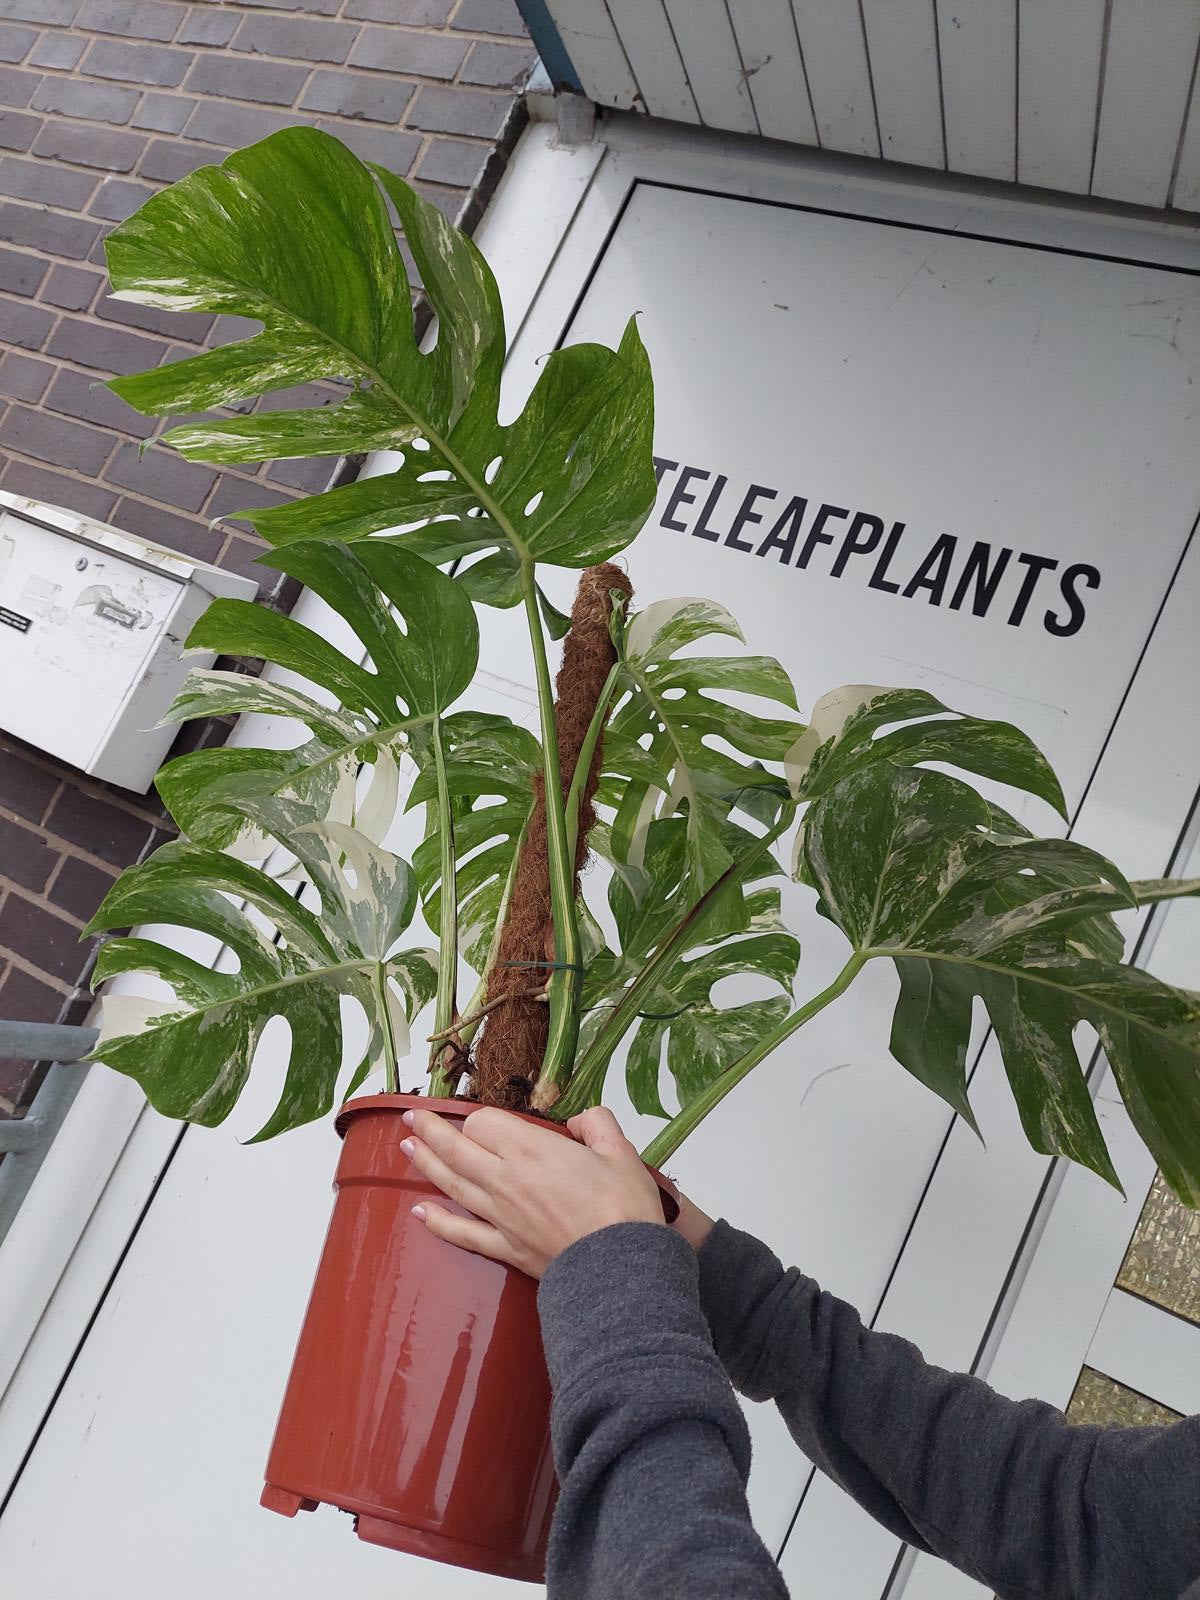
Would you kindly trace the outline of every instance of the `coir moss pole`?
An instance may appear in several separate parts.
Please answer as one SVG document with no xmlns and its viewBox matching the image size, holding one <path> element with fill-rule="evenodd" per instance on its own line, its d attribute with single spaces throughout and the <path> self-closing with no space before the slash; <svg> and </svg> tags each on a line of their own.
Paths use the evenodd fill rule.
<svg viewBox="0 0 1200 1600">
<path fill-rule="evenodd" d="M 535 800 L 520 855 L 507 915 L 487 984 L 488 1001 L 505 1000 L 489 1012 L 476 1046 L 472 1076 L 472 1097 L 482 1103 L 525 1110 L 549 1038 L 546 1002 L 535 997 L 555 952 L 547 855 L 547 823 L 541 775 L 535 778 Z M 556 684 L 555 711 L 559 739 L 560 779 L 564 794 L 568 794 L 592 719 L 616 658 L 609 630 L 615 592 L 629 601 L 633 590 L 627 575 L 616 565 L 606 563 L 587 569 L 580 580 Z M 597 740 L 580 800 L 574 867 L 576 883 L 587 856 L 587 839 L 595 818 L 592 803 L 601 768 L 602 740 Z"/>
</svg>

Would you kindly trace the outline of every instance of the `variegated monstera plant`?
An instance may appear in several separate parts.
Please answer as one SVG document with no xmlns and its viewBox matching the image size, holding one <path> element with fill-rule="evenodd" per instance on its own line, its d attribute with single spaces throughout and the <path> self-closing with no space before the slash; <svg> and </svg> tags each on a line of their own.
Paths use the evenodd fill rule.
<svg viewBox="0 0 1200 1600">
<path fill-rule="evenodd" d="M 781 665 L 728 647 L 742 635 L 723 607 L 696 599 L 630 609 L 622 573 L 592 570 L 602 623 L 578 639 L 596 680 L 566 735 L 567 665 L 553 689 L 548 645 L 568 624 L 541 593 L 540 568 L 593 569 L 629 546 L 654 504 L 651 371 L 632 322 L 617 350 L 583 343 L 550 354 L 520 416 L 504 425 L 497 416 L 506 338 L 497 286 L 478 249 L 405 183 L 315 130 L 291 129 L 193 174 L 150 200 L 107 241 L 116 295 L 167 310 L 231 313 L 263 324 L 253 337 L 110 385 L 145 414 L 219 413 L 161 436 L 185 458 L 220 463 L 387 450 L 390 468 L 304 500 L 241 514 L 271 546 L 265 565 L 296 577 L 343 618 L 358 647 L 346 652 L 297 621 L 241 601 L 216 600 L 190 643 L 269 664 L 264 675 L 194 671 L 172 712 L 175 719 L 264 711 L 296 728 L 288 749 L 210 748 L 170 761 L 158 782 L 182 836 L 124 874 L 92 921 L 92 932 L 152 921 L 206 933 L 233 955 L 215 970 L 147 937 L 114 937 L 101 948 L 98 974 L 153 973 L 175 998 L 117 1010 L 97 1053 L 168 1115 L 211 1125 L 227 1117 L 245 1086 L 265 1025 L 283 1017 L 292 1035 L 285 1088 L 260 1138 L 315 1119 L 368 1078 L 396 1090 L 413 1023 L 424 1013 L 432 1094 L 469 1093 L 562 1119 L 599 1100 L 620 1047 L 634 1105 L 667 1121 L 645 1154 L 659 1163 L 746 1074 L 879 959 L 894 963 L 900 982 L 890 1041 L 895 1059 L 970 1121 L 966 1053 L 976 1000 L 986 1008 L 1030 1143 L 1115 1179 L 1084 1071 L 1099 1036 L 1134 1122 L 1176 1192 L 1200 1205 L 1200 1001 L 1124 964 L 1115 911 L 1196 889 L 1196 884 L 1129 883 L 1112 863 L 1069 839 L 1038 839 L 947 767 L 1026 792 L 1064 814 L 1063 794 L 1045 758 L 1017 728 L 953 713 L 922 691 L 850 688 L 824 697 L 806 728 Z M 540 734 L 464 705 L 478 664 L 478 606 L 523 607 L 540 704 Z M 792 1003 L 801 945 L 780 921 L 779 852 L 848 942 L 845 968 L 820 994 Z M 517 1005 L 533 1016 L 536 1057 L 489 1081 L 481 1066 L 485 1039 Z M 255 396 L 324 378 L 350 385 L 336 406 L 237 414 Z M 404 785 L 425 826 L 411 864 L 382 846 Z M 435 337 L 419 339 L 393 210 L 437 321 Z M 361 1062 L 344 1061 L 343 999 L 365 1011 L 370 1033 Z M 756 974 L 771 996 L 725 1007 L 713 991 L 730 974 Z M 578 867 L 589 849 L 609 864 L 585 883 L 607 894 L 602 923 L 579 889 Z M 436 951 L 403 947 L 418 908 L 440 942 Z M 509 933 L 521 897 L 533 943 L 515 959 Z"/>
</svg>

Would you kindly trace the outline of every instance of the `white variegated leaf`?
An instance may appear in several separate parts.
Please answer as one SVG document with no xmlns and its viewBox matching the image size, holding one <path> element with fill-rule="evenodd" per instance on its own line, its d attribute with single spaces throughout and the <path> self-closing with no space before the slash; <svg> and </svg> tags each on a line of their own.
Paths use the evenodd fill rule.
<svg viewBox="0 0 1200 1600">
<path fill-rule="evenodd" d="M 260 334 L 111 383 L 134 408 L 160 416 L 202 411 L 316 379 L 339 378 L 352 385 L 341 404 L 200 421 L 167 430 L 163 441 L 189 459 L 229 462 L 390 450 L 399 458 L 393 469 L 300 501 L 236 513 L 276 546 L 321 539 L 352 541 L 397 528 L 412 548 L 437 563 L 487 552 L 463 579 L 487 603 L 514 604 L 521 594 L 520 576 L 534 561 L 581 568 L 612 555 L 630 541 L 653 506 L 652 389 L 648 364 L 632 320 L 617 350 L 581 343 L 549 354 L 523 411 L 508 425 L 498 420 L 506 338 L 499 290 L 478 248 L 410 185 L 381 167 L 365 165 L 335 138 L 312 128 L 291 127 L 180 180 L 151 199 L 109 235 L 106 248 L 115 295 L 164 309 L 202 308 L 258 320 Z M 411 288 L 388 208 L 394 209 L 437 320 L 437 339 L 423 349 L 412 317 Z"/>
<path fill-rule="evenodd" d="M 794 710 L 795 694 L 783 667 L 771 657 L 738 655 L 706 657 L 677 653 L 713 633 L 741 640 L 739 627 L 724 607 L 699 599 L 654 602 L 615 633 L 621 673 L 614 711 L 604 745 L 604 777 L 597 803 L 612 806 L 611 847 L 616 858 L 638 867 L 644 858 L 646 832 L 657 819 L 679 813 L 687 818 L 688 868 L 699 894 L 716 881 L 731 863 L 722 836 L 723 824 L 735 807 L 766 818 L 778 807 L 783 783 L 760 764 L 781 761 L 803 731 L 796 722 L 764 717 L 728 702 L 729 693 L 770 700 Z"/>
<path fill-rule="evenodd" d="M 532 734 L 503 717 L 474 713 L 458 713 L 443 722 L 448 758 L 447 778 L 454 815 L 459 941 L 463 956 L 481 976 L 486 972 L 518 846 L 533 804 L 535 774 L 541 771 L 541 749 Z M 419 879 L 426 920 L 438 927 L 441 915 L 440 842 L 434 831 L 430 831 L 414 853 L 414 867 Z M 427 769 L 418 776 L 409 794 L 408 806 L 431 806 L 436 794 L 435 774 Z"/>
<path fill-rule="evenodd" d="M 387 1064 L 394 1082 L 396 1057 L 408 1048 L 409 1021 L 434 991 L 429 951 L 393 953 L 416 908 L 416 886 L 411 867 L 343 825 L 315 819 L 298 803 L 268 794 L 257 799 L 255 820 L 269 831 L 286 833 L 322 899 L 319 915 L 305 907 L 269 874 L 220 851 L 185 841 L 172 842 L 121 875 L 90 924 L 89 933 L 150 921 L 202 931 L 222 941 L 239 960 L 237 973 L 214 972 L 169 947 L 141 937 L 114 937 L 101 947 L 94 975 L 98 983 L 119 973 L 148 972 L 174 991 L 177 1003 L 106 1001 L 110 1016 L 94 1056 L 138 1081 L 153 1106 L 163 1114 L 211 1126 L 225 1119 L 241 1094 L 267 1023 L 281 1017 L 290 1029 L 288 1063 L 280 1100 L 256 1138 L 266 1138 L 322 1115 L 331 1108 L 342 1063 L 341 995 L 358 1000 L 370 1022 L 366 1069 Z"/>
<path fill-rule="evenodd" d="M 1200 1001 L 1120 962 L 1121 940 L 1111 914 L 1135 904 L 1135 893 L 1111 862 L 1071 840 L 1028 838 L 965 784 L 944 774 L 879 761 L 855 766 L 809 809 L 805 838 L 805 875 L 819 890 L 821 911 L 835 921 L 862 956 L 892 959 L 902 982 L 890 1040 L 895 1058 L 969 1120 L 967 1053 L 976 1000 L 988 1011 L 1027 1137 L 1036 1150 L 1081 1162 L 1117 1183 L 1089 1091 L 1076 1030 L 1085 1023 L 1103 1044 L 1132 1120 L 1173 1188 L 1188 1204 L 1200 1204 Z"/>
<path fill-rule="evenodd" d="M 726 893 L 690 930 L 678 953 L 643 999 L 627 1062 L 627 1083 L 637 1109 L 665 1117 L 659 1083 L 663 1054 L 683 1105 L 740 1054 L 750 1030 L 783 1020 L 790 1002 L 772 999 L 725 1007 L 712 1000 L 712 989 L 722 978 L 747 975 L 766 980 L 790 993 L 800 955 L 799 942 L 782 927 L 779 890 L 762 885 Z M 609 904 L 618 935 L 618 949 L 598 951 L 590 958 L 584 986 L 584 1006 L 589 1014 L 581 1038 L 581 1056 L 596 1038 L 610 1009 L 653 952 L 694 905 L 694 885 L 689 875 L 685 818 L 671 817 L 656 821 L 648 831 L 645 865 L 637 871 L 616 872 L 609 884 Z M 744 850 L 753 844 L 753 836 L 727 822 L 722 828 L 729 851 Z M 778 870 L 768 857 L 752 881 Z"/>
<path fill-rule="evenodd" d="M 1065 817 L 1065 804 L 1059 783 L 1047 760 L 1027 736 L 1011 724 L 966 716 L 951 710 L 925 691 L 852 684 L 828 693 L 817 702 L 808 731 L 788 751 L 785 761 L 792 793 L 800 799 L 815 800 L 848 775 L 880 760 L 904 767 L 939 761 L 1040 797 Z"/>
<path fill-rule="evenodd" d="M 191 673 L 169 715 L 174 718 L 262 710 L 304 726 L 310 738 L 289 750 L 203 749 L 167 763 L 157 778 L 160 793 L 184 833 L 200 842 L 235 849 L 250 859 L 262 859 L 264 840 L 252 829 L 241 800 L 264 791 L 298 799 L 338 822 L 353 823 L 370 838 L 382 838 L 394 819 L 398 788 L 397 752 L 408 749 L 419 762 L 427 758 L 434 719 L 442 716 L 472 681 L 478 654 L 478 630 L 472 605 L 461 587 L 417 556 L 386 544 L 353 551 L 333 543 L 296 547 L 271 559 L 320 595 L 351 625 L 372 665 L 370 671 L 297 622 L 244 601 L 218 600 L 193 628 L 188 641 L 222 655 L 257 656 L 307 678 L 320 693 L 341 703 L 332 711 L 313 695 L 294 687 L 228 673 Z M 372 781 L 357 815 L 355 800 L 358 769 L 367 761 L 374 765 Z"/>
</svg>

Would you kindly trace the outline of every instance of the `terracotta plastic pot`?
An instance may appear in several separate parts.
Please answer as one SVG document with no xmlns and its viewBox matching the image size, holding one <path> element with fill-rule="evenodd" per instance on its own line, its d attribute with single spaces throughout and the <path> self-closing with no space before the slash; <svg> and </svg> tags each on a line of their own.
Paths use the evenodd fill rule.
<svg viewBox="0 0 1200 1600">
<path fill-rule="evenodd" d="M 354 1514 L 358 1538 L 428 1558 L 515 1579 L 541 1581 L 556 1490 L 549 1429 L 550 1388 L 541 1349 L 534 1279 L 439 1241 L 410 1212 L 414 1203 L 436 1194 L 402 1154 L 400 1113 L 421 1106 L 460 1121 L 478 1107 L 467 1101 L 379 1094 L 347 1103 L 335 1123 L 344 1140 L 335 1179 L 334 1208 L 267 1464 L 261 1504 L 288 1517 L 326 1502 Z"/>
</svg>

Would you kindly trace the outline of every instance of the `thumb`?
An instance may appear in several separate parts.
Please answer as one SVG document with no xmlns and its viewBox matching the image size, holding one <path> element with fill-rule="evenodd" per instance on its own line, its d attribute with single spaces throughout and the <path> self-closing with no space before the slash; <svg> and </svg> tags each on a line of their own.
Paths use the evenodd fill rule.
<svg viewBox="0 0 1200 1600">
<path fill-rule="evenodd" d="M 607 1155 L 619 1155 L 628 1153 L 633 1147 L 626 1138 L 613 1113 L 605 1107 L 594 1107 L 568 1120 L 567 1126 L 575 1138 L 597 1153 Z"/>
</svg>

